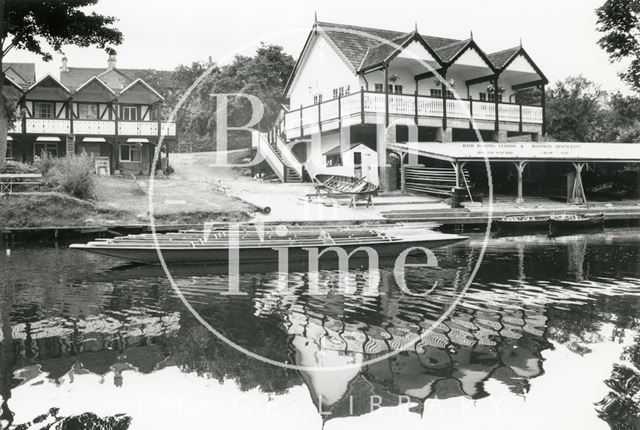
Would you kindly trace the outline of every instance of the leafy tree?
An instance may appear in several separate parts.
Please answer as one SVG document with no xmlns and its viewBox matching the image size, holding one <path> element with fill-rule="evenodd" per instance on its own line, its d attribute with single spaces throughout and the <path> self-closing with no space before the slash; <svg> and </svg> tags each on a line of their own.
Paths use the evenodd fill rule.
<svg viewBox="0 0 640 430">
<path fill-rule="evenodd" d="M 190 97 L 180 113 L 178 126 L 183 140 L 195 144 L 198 150 L 214 150 L 211 144 L 215 142 L 216 126 L 216 99 L 211 94 L 248 94 L 258 97 L 264 105 L 264 116 L 258 126 L 263 132 L 272 126 L 283 104 L 286 100 L 283 94 L 285 84 L 294 67 L 295 61 L 290 55 L 286 54 L 281 46 L 262 44 L 253 57 L 237 55 L 231 63 L 215 68 L 201 83 Z M 231 97 L 228 101 L 228 126 L 243 126 L 250 120 L 252 112 L 251 107 L 247 99 L 243 97 Z M 208 66 L 200 64 L 189 66 L 181 66 L 176 71 L 176 77 L 186 89 Z M 234 133 L 229 132 L 229 149 L 244 147 L 248 146 L 249 136 L 245 133 Z"/>
<path fill-rule="evenodd" d="M 609 112 L 603 109 L 602 99 L 606 93 L 594 83 L 581 76 L 567 78 L 563 81 L 559 81 L 550 89 L 547 106 L 548 133 L 558 140 L 565 141 L 582 141 L 586 142 L 610 139 L 611 132 L 609 118 Z"/>
<path fill-rule="evenodd" d="M 601 7 L 596 10 L 597 20 L 597 29 L 605 35 L 597 42 L 608 54 L 611 61 L 616 62 L 623 60 L 631 60 L 626 71 L 619 76 L 634 89 L 640 92 L 640 0 L 607 0 Z"/>
<path fill-rule="evenodd" d="M 84 47 L 93 45 L 110 51 L 110 45 L 119 45 L 122 41 L 122 33 L 111 25 L 117 20 L 113 17 L 100 15 L 94 12 L 87 12 L 85 8 L 96 4 L 98 0 L 0 0 L 0 24 L 2 28 L 0 39 L 2 50 L 0 54 L 0 78 L 4 83 L 4 74 L 1 66 L 6 55 L 14 49 L 27 50 L 41 56 L 44 61 L 52 60 L 51 51 L 62 52 L 63 46 L 69 44 Z M 3 89 L 0 93 L 0 167 L 5 163 L 8 122 L 8 108 Z"/>
</svg>

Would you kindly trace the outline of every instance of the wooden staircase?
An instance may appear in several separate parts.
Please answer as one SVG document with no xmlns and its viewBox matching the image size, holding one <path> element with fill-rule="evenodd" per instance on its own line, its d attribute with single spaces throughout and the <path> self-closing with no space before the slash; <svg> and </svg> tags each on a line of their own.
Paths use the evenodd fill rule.
<svg viewBox="0 0 640 430">
<path fill-rule="evenodd" d="M 275 140 L 269 140 L 269 145 L 273 150 L 273 151 L 277 156 L 280 161 L 284 166 L 284 183 L 299 183 L 303 182 L 301 177 L 296 171 L 296 170 L 286 165 L 283 159 L 282 155 L 275 142 Z"/>
</svg>

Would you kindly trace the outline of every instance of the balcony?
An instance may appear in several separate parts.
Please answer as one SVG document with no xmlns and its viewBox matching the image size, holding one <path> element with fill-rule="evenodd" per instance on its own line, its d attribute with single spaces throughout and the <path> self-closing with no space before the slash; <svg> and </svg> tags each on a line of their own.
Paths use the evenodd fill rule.
<svg viewBox="0 0 640 430">
<path fill-rule="evenodd" d="M 365 91 L 360 92 L 288 112 L 280 125 L 288 140 L 325 131 L 335 130 L 340 127 L 362 124 L 385 123 L 385 94 Z M 469 128 L 472 119 L 479 130 L 495 130 L 496 114 L 496 104 L 492 102 L 462 99 L 443 99 L 420 95 L 389 94 L 388 106 L 390 122 L 404 120 L 404 124 L 408 120 L 421 126 L 441 127 L 446 113 L 448 125 L 453 128 Z M 499 130 L 529 132 L 541 132 L 543 121 L 543 107 L 507 103 L 499 103 L 498 111 Z"/>
<path fill-rule="evenodd" d="M 50 119 L 45 119 L 27 118 L 24 122 L 24 130 L 21 121 L 17 121 L 13 128 L 11 128 L 10 133 L 18 133 L 48 135 L 67 135 L 72 134 L 84 136 L 116 136 L 116 121 L 112 120 Z M 176 136 L 176 122 L 140 121 L 121 121 L 117 123 L 117 134 L 121 136 L 137 137 Z"/>
</svg>

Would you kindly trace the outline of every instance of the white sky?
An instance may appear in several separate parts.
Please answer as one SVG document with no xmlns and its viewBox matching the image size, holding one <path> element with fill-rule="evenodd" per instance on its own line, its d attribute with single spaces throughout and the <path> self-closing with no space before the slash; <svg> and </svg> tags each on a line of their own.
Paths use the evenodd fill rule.
<svg viewBox="0 0 640 430">
<path fill-rule="evenodd" d="M 314 10 L 320 20 L 412 32 L 416 21 L 421 34 L 466 39 L 472 29 L 476 41 L 487 53 L 518 45 L 521 37 L 526 49 L 551 81 L 582 73 L 608 90 L 626 90 L 616 75 L 624 66 L 609 63 L 606 54 L 595 44 L 599 36 L 595 29 L 595 10 L 605 0 L 449 0 L 445 1 L 421 0 L 368 1 L 326 0 L 313 2 L 296 0 L 263 1 L 167 0 L 100 0 L 96 8 L 99 12 L 119 17 L 117 25 L 126 37 L 123 45 L 118 48 L 118 65 L 123 68 L 152 68 L 172 70 L 178 65 L 209 58 L 224 63 L 223 58 L 244 49 L 261 41 L 279 43 L 296 59 L 313 22 Z M 95 48 L 78 48 L 70 46 L 64 49 L 71 66 L 98 67 L 106 66 L 106 53 Z M 13 52 L 5 61 L 36 61 L 38 77 L 50 73 L 58 76 L 61 55 L 56 55 L 51 63 L 43 63 L 29 53 Z"/>
</svg>

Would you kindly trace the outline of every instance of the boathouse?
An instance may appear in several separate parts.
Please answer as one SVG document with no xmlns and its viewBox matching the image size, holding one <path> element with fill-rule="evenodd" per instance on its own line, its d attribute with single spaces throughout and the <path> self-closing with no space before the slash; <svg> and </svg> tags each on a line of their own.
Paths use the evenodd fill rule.
<svg viewBox="0 0 640 430">
<path fill-rule="evenodd" d="M 4 89 L 11 89 L 11 95 L 18 99 L 19 109 L 18 120 L 9 127 L 7 159 L 31 162 L 45 152 L 53 156 L 62 156 L 68 153 L 79 153 L 83 151 L 93 155 L 96 160 L 96 171 L 104 175 L 118 171 L 122 173 L 149 174 L 155 149 L 162 138 L 165 151 L 169 142 L 176 140 L 176 123 L 163 120 L 162 108 L 165 97 L 146 81 L 151 78 L 158 82 L 168 82 L 171 72 L 137 69 L 125 69 L 117 67 L 116 54 L 112 51 L 105 68 L 70 67 L 67 58 L 62 59 L 59 79 L 49 74 L 36 81 L 34 64 L 9 63 L 4 65 L 5 76 Z"/>
</svg>

